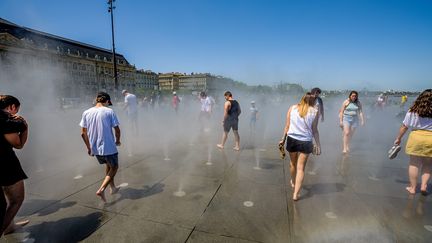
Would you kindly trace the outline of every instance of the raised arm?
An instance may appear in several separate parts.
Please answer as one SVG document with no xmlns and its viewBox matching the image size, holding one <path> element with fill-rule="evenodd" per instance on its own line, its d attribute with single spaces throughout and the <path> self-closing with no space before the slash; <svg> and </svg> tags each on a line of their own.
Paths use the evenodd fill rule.
<svg viewBox="0 0 432 243">
<path fill-rule="evenodd" d="M 13 148 L 18 149 L 22 149 L 24 146 L 27 140 L 28 134 L 28 129 L 26 129 L 26 130 L 20 133 L 14 133 L 4 134 L 4 136 L 8 143 L 12 145 Z"/>
</svg>

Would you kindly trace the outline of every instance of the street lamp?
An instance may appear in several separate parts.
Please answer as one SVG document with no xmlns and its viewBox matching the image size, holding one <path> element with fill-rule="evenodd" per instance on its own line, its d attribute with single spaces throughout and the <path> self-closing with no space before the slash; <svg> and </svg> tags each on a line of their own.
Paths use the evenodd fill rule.
<svg viewBox="0 0 432 243">
<path fill-rule="evenodd" d="M 115 0 L 108 0 L 107 3 L 109 5 L 108 10 L 111 16 L 111 20 L 112 36 L 112 48 L 113 56 L 112 61 L 113 59 L 114 77 L 114 85 L 115 93 L 117 93 L 118 87 L 117 67 L 117 66 L 115 50 L 114 31 L 114 27 L 113 12 L 115 8 L 115 6 L 113 6 L 113 2 L 115 2 Z"/>
</svg>

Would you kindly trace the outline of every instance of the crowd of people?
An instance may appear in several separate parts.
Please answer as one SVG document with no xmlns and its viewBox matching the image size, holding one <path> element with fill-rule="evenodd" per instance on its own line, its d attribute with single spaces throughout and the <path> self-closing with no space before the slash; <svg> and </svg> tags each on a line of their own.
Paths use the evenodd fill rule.
<svg viewBox="0 0 432 243">
<path fill-rule="evenodd" d="M 26 143 L 28 135 L 28 125 L 25 119 L 18 114 L 21 105 L 18 99 L 10 95 L 0 95 L 0 163 L 3 167 L 0 171 L 0 236 L 12 232 L 16 229 L 28 223 L 28 221 L 14 222 L 14 219 L 24 200 L 24 181 L 27 177 L 13 149 L 22 149 Z M 301 197 L 300 193 L 305 174 L 305 168 L 310 154 L 321 155 L 321 146 L 318 125 L 319 121 L 324 122 L 324 104 L 320 96 L 321 92 L 320 88 L 315 88 L 302 96 L 299 102 L 288 109 L 282 138 L 279 142 L 279 146 L 284 147 L 289 152 L 291 183 L 293 194 L 292 199 L 297 202 Z M 121 131 L 116 113 L 110 108 L 112 104 L 110 94 L 103 92 L 99 92 L 96 97 L 94 106 L 84 111 L 80 123 L 82 140 L 89 156 L 95 157 L 97 161 L 105 167 L 105 176 L 96 194 L 102 201 L 106 202 L 105 191 L 108 186 L 111 194 L 117 193 L 119 189 L 115 184 L 114 179 L 119 167 L 119 163 L 117 146 L 121 146 Z M 427 187 L 432 167 L 432 89 L 427 89 L 421 93 L 413 103 L 406 114 L 398 135 L 394 141 L 395 145 L 400 145 L 403 135 L 411 128 L 405 151 L 410 156 L 408 175 L 410 183 L 406 189 L 411 194 L 415 194 L 418 177 L 421 170 L 421 181 L 420 192 L 424 195 L 428 194 Z M 362 105 L 357 91 L 351 91 L 339 110 L 339 125 L 343 131 L 342 142 L 342 154 L 350 153 L 350 143 L 357 127 L 365 124 Z M 224 149 L 230 130 L 234 132 L 234 151 L 241 151 L 239 131 L 239 117 L 242 112 L 239 102 L 233 98 L 233 94 L 228 90 L 224 95 L 225 101 L 223 106 L 222 131 L 221 143 L 215 145 L 220 149 Z M 124 108 L 127 112 L 129 124 L 137 130 L 137 99 L 135 95 L 123 89 L 124 101 Z M 198 119 L 205 125 L 212 117 L 215 101 L 204 92 L 200 92 L 199 97 L 201 108 Z M 250 128 L 255 129 L 258 117 L 258 111 L 255 101 L 251 101 L 250 114 Z M 171 104 L 177 114 L 181 100 L 174 91 Z M 404 106 L 407 101 L 406 97 L 401 101 Z"/>
</svg>

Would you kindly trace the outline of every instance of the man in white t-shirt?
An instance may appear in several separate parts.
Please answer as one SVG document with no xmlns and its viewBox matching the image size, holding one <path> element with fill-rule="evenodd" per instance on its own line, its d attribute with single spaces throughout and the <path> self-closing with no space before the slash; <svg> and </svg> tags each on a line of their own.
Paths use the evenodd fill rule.
<svg viewBox="0 0 432 243">
<path fill-rule="evenodd" d="M 200 97 L 201 108 L 199 118 L 199 120 L 201 124 L 201 129 L 208 130 L 209 123 L 211 116 L 213 104 L 211 99 L 204 91 L 200 93 Z"/>
<path fill-rule="evenodd" d="M 124 96 L 124 108 L 126 111 L 127 116 L 129 125 L 133 132 L 136 133 L 138 132 L 137 119 L 138 121 L 138 105 L 137 98 L 134 94 L 130 93 L 126 90 L 123 90 L 122 93 Z"/>
<path fill-rule="evenodd" d="M 81 127 L 81 136 L 86 146 L 88 155 L 95 156 L 100 164 L 106 164 L 106 174 L 101 186 L 96 193 L 105 203 L 106 201 L 104 191 L 109 184 L 112 194 L 116 193 L 118 190 L 114 183 L 114 178 L 118 169 L 118 152 L 116 146 L 120 146 L 120 131 L 118 119 L 114 111 L 110 108 L 108 106 L 112 105 L 109 94 L 102 92 L 98 92 L 96 99 L 96 105 L 93 107 L 83 112 L 81 120 L 79 124 Z M 113 133 L 113 128 L 115 132 L 115 137 Z"/>
</svg>

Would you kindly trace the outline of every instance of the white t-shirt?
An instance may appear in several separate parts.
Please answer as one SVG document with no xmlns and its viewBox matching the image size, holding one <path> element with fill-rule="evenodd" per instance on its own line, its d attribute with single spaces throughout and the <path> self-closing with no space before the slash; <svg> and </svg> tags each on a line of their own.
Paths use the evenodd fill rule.
<svg viewBox="0 0 432 243">
<path fill-rule="evenodd" d="M 115 140 L 112 128 L 119 125 L 119 123 L 116 115 L 112 109 L 105 107 L 93 107 L 83 112 L 81 121 L 80 121 L 79 125 L 84 128 L 87 128 L 87 132 L 89 139 L 92 155 L 110 155 L 118 153 L 115 143 Z"/>
<path fill-rule="evenodd" d="M 201 103 L 201 111 L 207 112 L 211 112 L 212 101 L 211 100 L 209 96 L 205 97 L 207 98 L 202 98 L 200 99 Z"/>
<path fill-rule="evenodd" d="M 317 109 L 313 107 L 309 107 L 308 113 L 307 114 L 305 118 L 300 117 L 297 104 L 296 106 L 295 104 L 291 110 L 290 117 L 290 124 L 289 129 L 287 135 L 295 139 L 302 141 L 313 141 L 312 126 L 312 124 L 318 112 L 318 110 Z"/>
<path fill-rule="evenodd" d="M 135 95 L 133 94 L 128 93 L 125 97 L 124 102 L 126 103 L 127 107 L 126 107 L 128 115 L 134 114 L 137 113 L 137 99 Z"/>
<path fill-rule="evenodd" d="M 258 109 L 255 107 L 250 107 L 250 111 L 251 119 L 256 119 L 257 117 Z"/>
<path fill-rule="evenodd" d="M 411 112 L 407 112 L 407 113 L 403 121 L 403 124 L 408 127 L 410 127 L 413 129 L 421 130 L 425 130 L 432 131 L 432 118 L 422 117 L 421 117 L 416 113 Z"/>
</svg>

